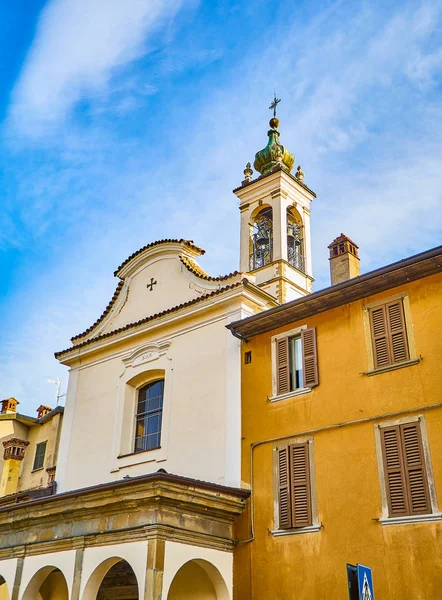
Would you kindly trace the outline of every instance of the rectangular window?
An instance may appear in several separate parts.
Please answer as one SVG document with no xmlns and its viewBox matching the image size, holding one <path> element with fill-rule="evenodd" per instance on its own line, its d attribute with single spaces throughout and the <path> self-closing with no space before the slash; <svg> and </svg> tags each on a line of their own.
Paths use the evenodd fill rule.
<svg viewBox="0 0 442 600">
<path fill-rule="evenodd" d="M 46 451 L 47 441 L 43 441 L 45 442 L 38 443 L 36 446 L 36 450 L 34 459 L 33 470 L 41 469 L 44 465 L 45 453 Z"/>
<path fill-rule="evenodd" d="M 409 360 L 410 356 L 404 312 L 403 300 L 399 299 L 394 301 L 379 305 L 369 309 L 371 337 L 373 351 L 374 367 L 377 369 L 400 363 Z"/>
<path fill-rule="evenodd" d="M 313 387 L 319 384 L 316 338 L 316 328 L 310 328 L 301 330 L 300 335 L 278 338 L 276 342 L 277 395 L 288 393 L 300 389 Z"/>
<path fill-rule="evenodd" d="M 426 464 L 423 450 L 421 430 L 419 422 L 408 423 L 381 428 L 381 439 L 382 453 L 389 517 L 398 517 L 412 515 L 428 514 L 432 512 L 429 493 Z"/>
<path fill-rule="evenodd" d="M 312 509 L 309 455 L 309 442 L 292 444 L 278 449 L 278 483 L 279 529 L 286 529 L 306 527 L 312 525 Z"/>
</svg>

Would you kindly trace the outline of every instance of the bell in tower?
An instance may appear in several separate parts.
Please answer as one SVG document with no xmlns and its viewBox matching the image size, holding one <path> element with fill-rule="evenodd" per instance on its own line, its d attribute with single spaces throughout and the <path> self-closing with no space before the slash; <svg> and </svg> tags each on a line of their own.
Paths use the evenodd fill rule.
<svg viewBox="0 0 442 600">
<path fill-rule="evenodd" d="M 251 228 L 250 245 L 250 263 L 249 270 L 251 271 L 265 266 L 271 263 L 273 258 L 273 230 L 272 207 L 264 207 L 258 214 Z"/>
<path fill-rule="evenodd" d="M 303 170 L 299 166 L 295 175 L 291 173 L 295 159 L 292 153 L 280 143 L 279 120 L 276 116 L 276 109 L 280 100 L 275 97 L 270 107 L 274 113 L 269 123 L 268 142 L 264 149 L 256 153 L 253 167 L 257 172 L 255 179 L 249 162 L 244 172 L 245 177 L 241 186 L 233 191 L 240 200 L 241 222 L 241 248 L 240 271 L 253 273 L 257 284 L 271 294 L 281 303 L 303 296 L 311 292 L 313 279 L 312 274 L 310 234 L 310 204 L 316 196 L 305 183 Z"/>
</svg>

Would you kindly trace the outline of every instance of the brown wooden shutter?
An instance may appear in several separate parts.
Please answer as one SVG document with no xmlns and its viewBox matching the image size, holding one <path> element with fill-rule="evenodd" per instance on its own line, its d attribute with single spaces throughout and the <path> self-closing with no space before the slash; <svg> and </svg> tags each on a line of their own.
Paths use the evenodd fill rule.
<svg viewBox="0 0 442 600">
<path fill-rule="evenodd" d="M 399 425 L 381 429 L 381 434 L 383 457 L 388 507 L 390 517 L 403 516 L 409 514 L 408 499 L 406 491 L 406 486 L 400 430 Z"/>
<path fill-rule="evenodd" d="M 303 367 L 304 387 L 313 387 L 319 384 L 317 351 L 316 336 L 316 328 L 311 328 L 305 329 L 301 331 L 303 362 Z"/>
<path fill-rule="evenodd" d="M 388 504 L 390 517 L 400 516 L 431 513 L 431 507 L 421 435 L 419 423 L 415 422 L 381 429 Z"/>
<path fill-rule="evenodd" d="M 375 368 L 380 368 L 392 364 L 392 362 L 388 332 L 387 327 L 386 308 L 385 304 L 377 307 L 370 309 L 370 318 L 372 342 Z"/>
<path fill-rule="evenodd" d="M 308 442 L 301 444 L 294 444 L 289 446 L 290 458 L 291 499 L 292 519 L 292 527 L 304 527 L 312 524 L 311 495 L 309 465 L 309 453 Z"/>
<path fill-rule="evenodd" d="M 277 394 L 283 394 L 290 391 L 289 357 L 289 352 L 288 337 L 277 340 L 276 356 L 277 364 Z"/>
<path fill-rule="evenodd" d="M 401 425 L 401 437 L 403 449 L 405 472 L 405 477 L 407 486 L 409 509 L 409 514 L 427 514 L 431 512 L 428 485 L 422 443 L 420 427 L 419 423 L 415 422 Z"/>
<path fill-rule="evenodd" d="M 290 476 L 289 463 L 289 449 L 287 446 L 278 450 L 278 467 L 279 489 L 278 495 L 279 515 L 279 529 L 287 529 L 291 528 L 291 513 L 290 490 L 289 480 Z"/>
<path fill-rule="evenodd" d="M 386 312 L 390 346 L 391 360 L 392 363 L 396 363 L 408 360 L 409 356 L 408 344 L 405 323 L 403 304 L 402 300 L 397 301 L 386 304 Z"/>
</svg>

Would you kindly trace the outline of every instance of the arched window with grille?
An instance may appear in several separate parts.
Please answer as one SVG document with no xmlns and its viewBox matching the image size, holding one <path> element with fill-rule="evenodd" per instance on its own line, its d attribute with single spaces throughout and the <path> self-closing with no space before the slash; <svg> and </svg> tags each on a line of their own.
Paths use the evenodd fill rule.
<svg viewBox="0 0 442 600">
<path fill-rule="evenodd" d="M 250 270 L 257 269 L 271 263 L 273 259 L 273 216 L 271 207 L 264 207 L 258 214 L 254 220 L 251 228 L 250 249 Z"/>
<path fill-rule="evenodd" d="M 146 385 L 138 391 L 138 399 L 136 416 L 135 443 L 134 451 L 139 452 L 151 450 L 161 447 L 161 439 L 162 417 L 164 390 L 164 380 L 157 380 Z"/>
<path fill-rule="evenodd" d="M 303 229 L 302 220 L 289 209 L 288 208 L 287 215 L 287 259 L 290 265 L 302 272 L 305 273 L 304 243 L 303 242 Z"/>
</svg>

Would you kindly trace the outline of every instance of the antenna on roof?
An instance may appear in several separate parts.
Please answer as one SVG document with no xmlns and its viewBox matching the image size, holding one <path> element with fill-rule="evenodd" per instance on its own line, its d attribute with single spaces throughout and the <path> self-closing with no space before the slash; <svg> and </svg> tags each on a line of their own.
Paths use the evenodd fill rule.
<svg viewBox="0 0 442 600">
<path fill-rule="evenodd" d="M 60 394 L 61 384 L 61 382 L 58 376 L 56 380 L 48 379 L 47 382 L 52 384 L 56 385 L 56 404 L 58 407 L 59 400 L 67 395 L 65 394 Z"/>
</svg>

